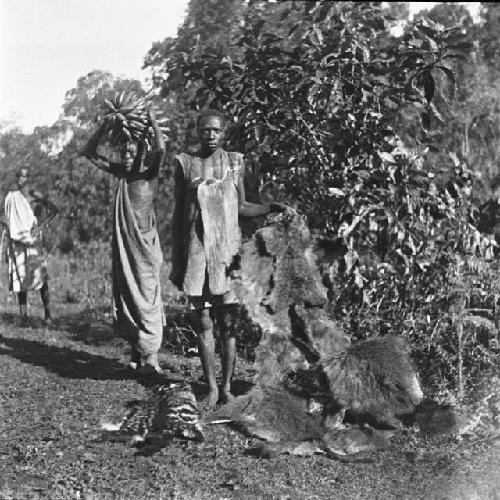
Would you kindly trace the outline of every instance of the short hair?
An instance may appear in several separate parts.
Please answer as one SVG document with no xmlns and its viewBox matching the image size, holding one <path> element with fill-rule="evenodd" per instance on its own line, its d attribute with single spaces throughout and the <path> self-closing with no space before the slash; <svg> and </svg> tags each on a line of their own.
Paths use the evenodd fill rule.
<svg viewBox="0 0 500 500">
<path fill-rule="evenodd" d="M 224 114 L 220 111 L 217 109 L 213 108 L 209 108 L 200 112 L 197 118 L 196 123 L 196 127 L 199 128 L 201 121 L 206 118 L 213 117 L 219 118 L 221 121 L 224 128 L 226 124 L 226 118 Z"/>
<path fill-rule="evenodd" d="M 30 173 L 30 169 L 29 166 L 25 165 L 24 165 L 19 168 L 18 168 L 16 173 L 16 177 L 20 177 L 22 172 L 23 171 L 27 171 L 27 175 L 28 177 Z"/>
</svg>

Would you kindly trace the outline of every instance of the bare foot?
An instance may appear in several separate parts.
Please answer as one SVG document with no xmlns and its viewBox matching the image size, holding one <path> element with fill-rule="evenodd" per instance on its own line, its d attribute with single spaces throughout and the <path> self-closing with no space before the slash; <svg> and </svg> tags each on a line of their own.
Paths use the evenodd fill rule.
<svg viewBox="0 0 500 500">
<path fill-rule="evenodd" d="M 234 396 L 230 393 L 230 389 L 228 388 L 223 388 L 221 392 L 220 401 L 223 405 L 228 403 L 234 399 Z"/>
<path fill-rule="evenodd" d="M 201 401 L 201 407 L 205 409 L 214 409 L 216 406 L 217 402 L 219 398 L 219 394 L 218 389 L 214 389 L 209 391 L 208 396 Z"/>
<path fill-rule="evenodd" d="M 147 356 L 143 363 L 141 365 L 140 369 L 142 373 L 151 374 L 162 374 L 163 372 L 159 364 L 158 359 L 158 355 L 155 353 Z"/>
<path fill-rule="evenodd" d="M 152 375 L 156 374 L 160 375 L 164 373 L 161 367 L 157 364 L 153 365 L 148 363 L 144 363 L 146 364 L 140 366 L 138 369 L 139 372 L 144 375 Z"/>
</svg>

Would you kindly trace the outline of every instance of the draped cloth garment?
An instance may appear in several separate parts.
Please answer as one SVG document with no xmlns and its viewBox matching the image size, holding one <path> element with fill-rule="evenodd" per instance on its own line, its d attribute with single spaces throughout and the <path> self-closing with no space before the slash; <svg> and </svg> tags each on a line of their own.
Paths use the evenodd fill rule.
<svg viewBox="0 0 500 500">
<path fill-rule="evenodd" d="M 30 204 L 20 190 L 8 192 L 4 205 L 9 231 L 8 254 L 9 290 L 17 293 L 32 290 L 40 290 L 48 278 L 47 266 L 44 258 L 36 247 L 32 246 L 32 230 L 36 227 L 37 221 Z"/>
<path fill-rule="evenodd" d="M 208 276 L 208 290 L 211 295 L 222 295 L 230 291 L 230 283 L 227 274 L 234 255 L 238 252 L 240 239 L 238 221 L 238 179 L 243 156 L 239 153 L 225 151 L 220 148 L 207 158 L 183 153 L 176 157 L 182 168 L 185 195 L 181 221 L 174 221 L 174 225 L 182 225 L 182 234 L 173 240 L 172 259 L 172 276 L 182 276 L 183 291 L 189 296 L 203 296 L 207 289 L 206 276 Z"/>
<path fill-rule="evenodd" d="M 125 178 L 120 178 L 115 196 L 112 250 L 113 302 L 113 319 L 115 331 L 146 355 L 156 353 L 161 345 L 164 320 L 160 281 L 160 267 L 163 259 L 158 235 L 152 200 L 147 198 L 142 201 L 143 206 L 138 202 L 134 204 L 138 214 L 142 215 L 148 204 L 150 212 L 149 217 L 150 223 L 148 228 L 139 227 L 137 218 L 129 196 L 130 187 Z"/>
</svg>

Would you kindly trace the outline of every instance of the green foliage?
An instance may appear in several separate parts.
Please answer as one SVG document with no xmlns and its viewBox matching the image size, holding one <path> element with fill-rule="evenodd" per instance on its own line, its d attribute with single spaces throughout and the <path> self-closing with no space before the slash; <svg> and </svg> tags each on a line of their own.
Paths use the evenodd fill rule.
<svg viewBox="0 0 500 500">
<path fill-rule="evenodd" d="M 136 80 L 124 79 L 114 77 L 111 73 L 105 71 L 95 70 L 86 75 L 79 78 L 75 87 L 66 93 L 62 117 L 75 123 L 78 127 L 88 129 L 97 124 L 102 115 L 103 102 L 105 98 L 111 99 L 116 93 L 126 93 L 134 95 L 137 99 L 145 96 L 145 92 L 142 87 L 140 82 Z"/>
<path fill-rule="evenodd" d="M 117 93 L 126 92 L 140 98 L 144 97 L 145 93 L 139 81 L 115 78 L 109 72 L 94 71 L 78 79 L 77 86 L 67 92 L 61 117 L 51 127 L 38 127 L 33 134 L 23 134 L 15 129 L 6 131 L 0 135 L 0 155 L 6 182 L 2 184 L 2 196 L 13 186 L 16 172 L 21 165 L 29 164 L 33 185 L 51 199 L 60 209 L 59 216 L 45 233 L 45 245 L 50 248 L 61 245 L 69 248 L 76 242 L 88 242 L 92 240 L 108 240 L 111 234 L 111 207 L 114 187 L 113 179 L 77 156 L 103 114 L 103 99 L 112 97 Z M 104 152 L 113 159 L 115 151 L 105 145 Z"/>
<path fill-rule="evenodd" d="M 474 26 L 466 9 L 454 3 L 440 4 L 416 17 L 399 39 L 388 32 L 397 20 L 409 19 L 406 1 L 384 6 L 378 2 L 287 2 L 191 0 L 186 18 L 176 37 L 153 44 L 143 63 L 153 74 L 153 91 L 147 95 L 171 119 L 166 168 L 161 172 L 157 211 L 160 235 L 168 259 L 173 184 L 168 169 L 179 150 L 192 150 L 197 142 L 194 127 L 197 110 L 212 105 L 223 109 L 235 119 L 228 136 L 228 147 L 245 153 L 249 166 L 269 185 L 277 186 L 278 196 L 299 207 L 318 234 L 342 241 L 347 253 L 330 271 L 334 313 L 357 338 L 392 332 L 410 336 L 418 361 L 430 385 L 441 391 L 465 392 L 479 370 L 494 367 L 497 347 L 480 343 L 494 331 L 469 310 L 477 291 L 476 282 L 496 282 L 497 271 L 485 263 L 491 258 L 492 242 L 476 232 L 477 201 L 491 196 L 490 181 L 496 177 L 498 158 L 498 117 L 499 74 L 495 64 L 500 35 L 496 3 L 482 4 L 483 23 Z M 145 92 L 138 81 L 115 78 L 105 71 L 95 71 L 79 79 L 75 88 L 67 92 L 61 117 L 52 127 L 39 127 L 32 135 L 4 127 L 0 132 L 0 159 L 4 176 L 2 195 L 14 180 L 14 171 L 26 161 L 31 164 L 33 180 L 62 208 L 61 216 L 45 237 L 48 245 L 70 248 L 79 242 L 109 238 L 113 180 L 76 156 L 102 115 L 102 100 L 122 91 L 143 99 Z M 493 312 L 492 297 L 496 294 L 493 285 L 486 290 L 481 307 Z M 482 270 L 456 264 L 482 258 Z"/>
<path fill-rule="evenodd" d="M 419 130 L 416 117 L 410 113 L 406 113 L 400 123 L 406 143 L 424 145 L 430 148 L 425 162 L 446 180 L 453 168 L 453 164 L 449 159 L 448 153 L 453 150 L 473 170 L 471 180 L 475 184 L 474 195 L 482 203 L 493 194 L 490 185 L 497 175 L 497 170 L 499 141 L 497 137 L 499 104 L 498 100 L 499 74 L 495 64 L 490 64 L 487 55 L 487 46 L 498 42 L 499 31 L 494 32 L 488 28 L 494 18 L 493 13 L 494 7 L 483 9 L 483 14 L 487 18 L 479 25 L 473 24 L 470 14 L 464 6 L 454 3 L 443 3 L 435 5 L 430 11 L 423 11 L 417 15 L 417 19 L 431 19 L 448 29 L 454 27 L 460 27 L 466 41 L 474 47 L 468 59 L 460 57 L 451 63 L 456 83 L 456 90 L 453 95 L 446 91 L 436 93 L 435 100 L 436 107 L 443 118 L 443 122 L 437 130 L 425 131 Z M 440 86 L 445 90 L 444 80 Z"/>
<path fill-rule="evenodd" d="M 451 285 L 447 271 L 457 256 L 491 256 L 491 241 L 478 233 L 473 224 L 473 209 L 464 180 L 472 176 L 465 164 L 449 162 L 453 166 L 444 182 L 423 160 L 420 151 L 410 151 L 399 139 L 404 133 L 404 112 L 417 116 L 427 142 L 432 141 L 432 132 L 445 118 L 434 102 L 437 94 L 452 98 L 456 87 L 456 61 L 466 57 L 471 44 L 460 26 L 451 28 L 423 19 L 408 27 L 400 39 L 387 34 L 385 13 L 377 3 L 284 2 L 278 5 L 252 1 L 245 12 L 239 47 L 240 52 L 221 54 L 199 44 L 196 51 L 185 52 L 182 44 L 171 43 L 172 51 L 164 63 L 162 92 L 179 92 L 179 85 L 198 89 L 191 100 L 192 107 L 219 107 L 235 118 L 228 140 L 229 146 L 244 152 L 264 179 L 280 184 L 283 197 L 308 217 L 310 226 L 328 237 L 342 239 L 347 251 L 340 265 L 331 272 L 337 315 L 346 322 L 355 336 L 360 337 L 381 333 L 403 333 L 415 339 L 415 350 L 423 362 L 424 357 L 419 344 L 430 335 L 449 305 L 450 297 L 441 292 Z M 440 372 L 444 383 L 453 385 L 457 372 Z M 415 316 L 426 319 L 422 328 L 414 326 Z M 183 74 L 182 82 L 171 76 Z M 273 29 L 282 21 L 280 32 Z M 446 359 L 455 366 L 451 355 Z M 446 346 L 452 341 L 442 338 Z"/>
<path fill-rule="evenodd" d="M 479 38 L 481 48 L 483 52 L 484 58 L 494 66 L 495 66 L 500 54 L 500 40 L 499 36 L 500 28 L 500 8 L 496 2 L 481 2 L 483 21 L 480 28 Z"/>
</svg>

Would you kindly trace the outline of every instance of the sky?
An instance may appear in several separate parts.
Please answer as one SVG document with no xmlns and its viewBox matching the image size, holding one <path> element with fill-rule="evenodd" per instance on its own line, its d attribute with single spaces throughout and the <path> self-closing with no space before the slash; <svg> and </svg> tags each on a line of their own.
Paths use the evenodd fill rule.
<svg viewBox="0 0 500 500">
<path fill-rule="evenodd" d="M 53 124 L 59 117 L 66 92 L 76 86 L 78 78 L 96 69 L 110 71 L 113 75 L 145 79 L 148 73 L 141 70 L 144 57 L 154 42 L 176 34 L 178 26 L 183 22 L 189 0 L 0 0 L 0 120 L 13 120 L 28 134 L 36 126 Z"/>
<path fill-rule="evenodd" d="M 0 0 L 0 121 L 11 120 L 29 134 L 35 126 L 52 125 L 59 117 L 66 92 L 76 86 L 78 78 L 96 69 L 110 71 L 113 75 L 146 80 L 147 72 L 141 70 L 143 59 L 153 42 L 162 40 L 168 36 L 175 36 L 178 26 L 183 22 L 189 0 Z M 438 2 L 410 2 L 410 10 L 412 14 L 424 8 L 430 8 Z M 476 2 L 463 2 L 474 9 Z"/>
</svg>

